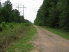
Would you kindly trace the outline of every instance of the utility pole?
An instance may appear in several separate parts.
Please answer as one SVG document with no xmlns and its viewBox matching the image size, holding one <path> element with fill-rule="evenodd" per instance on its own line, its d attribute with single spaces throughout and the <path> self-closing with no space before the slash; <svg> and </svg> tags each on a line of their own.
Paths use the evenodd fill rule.
<svg viewBox="0 0 69 52">
<path fill-rule="evenodd" d="M 1 0 L 0 1 L 0 9 L 2 7 L 1 4 Z"/>
<path fill-rule="evenodd" d="M 24 8 L 27 8 L 25 7 L 24 6 L 23 4 L 23 17 L 24 15 Z"/>
<path fill-rule="evenodd" d="M 24 8 L 26 8 L 23 4 L 23 7 L 19 7 L 19 4 L 17 8 L 18 8 L 19 11 L 19 8 L 23 8 L 23 17 L 24 15 Z"/>
<path fill-rule="evenodd" d="M 17 8 L 18 8 L 18 12 L 19 10 L 19 4 Z"/>
<path fill-rule="evenodd" d="M 6 0 L 9 1 L 11 0 Z"/>
</svg>

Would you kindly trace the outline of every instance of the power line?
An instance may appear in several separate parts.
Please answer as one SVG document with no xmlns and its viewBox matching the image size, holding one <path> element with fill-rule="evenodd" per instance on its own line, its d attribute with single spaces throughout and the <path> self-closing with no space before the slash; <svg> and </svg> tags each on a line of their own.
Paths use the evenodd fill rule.
<svg viewBox="0 0 69 52">
<path fill-rule="evenodd" d="M 19 12 L 19 8 L 23 8 L 23 17 L 24 15 L 24 8 L 26 8 L 23 4 L 23 7 L 19 7 L 19 4 L 17 8 L 18 8 L 18 10 Z"/>
<path fill-rule="evenodd" d="M 0 1 L 0 9 L 1 7 L 2 9 L 1 0 Z"/>
</svg>

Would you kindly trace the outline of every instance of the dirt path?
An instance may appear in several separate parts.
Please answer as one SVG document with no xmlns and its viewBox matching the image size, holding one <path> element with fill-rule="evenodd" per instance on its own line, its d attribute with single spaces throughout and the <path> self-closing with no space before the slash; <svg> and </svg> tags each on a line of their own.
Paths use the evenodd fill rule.
<svg viewBox="0 0 69 52">
<path fill-rule="evenodd" d="M 33 43 L 36 48 L 30 52 L 69 52 L 69 40 L 67 40 L 55 34 L 44 29 L 37 26 L 35 26 L 37 30 L 37 35 L 35 36 L 39 37 L 37 39 L 33 41 Z"/>
</svg>

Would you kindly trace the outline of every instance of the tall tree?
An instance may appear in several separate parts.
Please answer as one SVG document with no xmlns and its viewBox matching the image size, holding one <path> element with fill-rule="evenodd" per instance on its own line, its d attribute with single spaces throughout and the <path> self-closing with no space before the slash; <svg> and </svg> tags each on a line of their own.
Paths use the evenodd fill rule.
<svg viewBox="0 0 69 52">
<path fill-rule="evenodd" d="M 5 22 L 11 22 L 11 17 L 12 5 L 10 1 L 6 1 L 4 4 L 4 6 L 1 11 L 1 13 L 3 16 L 5 20 Z"/>
<path fill-rule="evenodd" d="M 7 0 L 4 4 L 4 8 L 3 6 L 0 10 L 0 23 L 5 22 L 9 23 L 10 22 L 14 22 L 19 23 L 24 22 L 24 17 L 22 15 L 21 17 L 19 11 L 15 9 L 15 10 L 12 9 L 12 5 L 10 1 L 11 0 Z"/>
<path fill-rule="evenodd" d="M 60 0 L 60 5 L 59 5 L 60 7 L 59 8 L 61 10 L 61 12 L 59 17 L 60 17 L 60 22 L 59 25 L 60 25 L 60 28 L 64 28 L 64 29 L 69 30 L 69 3 L 68 4 L 69 0 L 63 0 L 64 1 Z M 60 8 L 60 7 L 62 7 Z"/>
<path fill-rule="evenodd" d="M 39 10 L 38 10 L 36 19 L 35 19 L 34 23 L 37 25 L 47 26 L 55 28 L 61 28 L 69 31 L 69 2 L 68 4 L 69 0 L 44 0 L 43 4 L 42 5 Z"/>
</svg>

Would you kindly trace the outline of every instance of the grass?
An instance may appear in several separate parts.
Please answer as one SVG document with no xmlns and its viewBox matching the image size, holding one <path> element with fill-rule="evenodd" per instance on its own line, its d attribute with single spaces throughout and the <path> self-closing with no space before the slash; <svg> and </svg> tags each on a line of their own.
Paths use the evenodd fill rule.
<svg viewBox="0 0 69 52">
<path fill-rule="evenodd" d="M 35 27 L 31 26 L 33 27 L 29 27 L 31 28 L 22 39 L 17 42 L 11 47 L 6 50 L 6 52 L 29 52 L 35 47 L 31 44 L 33 43 L 30 43 L 30 42 L 34 36 L 36 32 L 36 31 Z"/>
<path fill-rule="evenodd" d="M 25 28 L 26 26 L 25 25 L 17 23 L 15 24 L 12 25 L 14 26 L 9 26 L 13 23 L 9 23 L 7 24 L 3 24 L 5 25 L 0 24 L 1 28 L 2 28 L 2 31 L 0 33 L 0 51 L 7 47 L 8 47 L 9 44 L 16 41 L 17 40 L 22 38 L 24 36 L 20 34 L 22 33 L 26 30 L 23 30 L 27 28 Z M 3 26 L 1 26 L 1 25 L 2 25 Z M 5 26 L 5 27 L 4 28 L 4 26 Z M 11 29 L 11 27 L 12 27 L 12 28 Z"/>
<path fill-rule="evenodd" d="M 29 27 L 33 25 L 29 24 L 28 25 L 25 23 L 6 23 L 4 22 L 0 24 L 0 52 L 2 52 L 10 46 L 14 45 L 12 44 L 19 40 L 23 38 L 27 32 L 28 31 L 32 28 Z"/>
<path fill-rule="evenodd" d="M 47 27 L 43 27 L 42 25 L 42 29 L 43 28 L 56 34 L 64 38 L 69 40 L 69 32 L 64 31 L 60 29 L 58 29 Z"/>
</svg>

